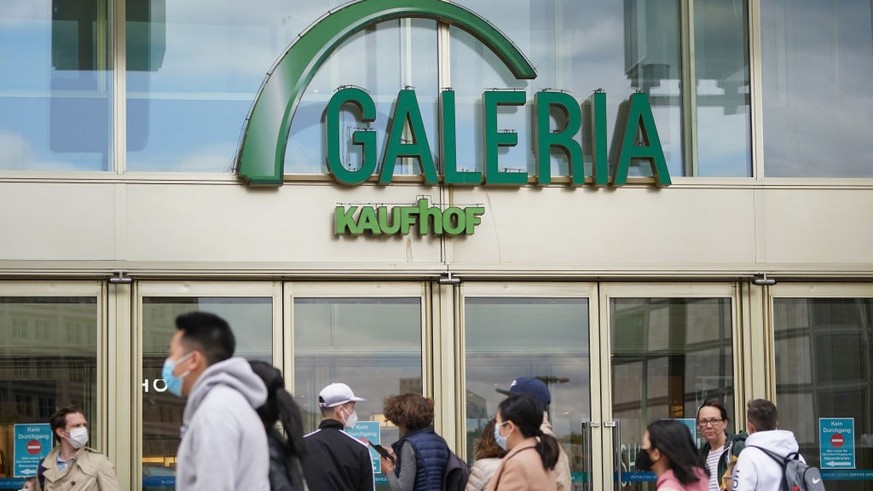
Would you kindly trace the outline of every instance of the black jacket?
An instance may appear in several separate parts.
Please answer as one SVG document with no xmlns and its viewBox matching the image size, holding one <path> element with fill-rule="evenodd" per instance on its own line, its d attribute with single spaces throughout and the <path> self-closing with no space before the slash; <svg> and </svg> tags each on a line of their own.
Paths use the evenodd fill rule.
<svg viewBox="0 0 873 491">
<path fill-rule="evenodd" d="M 343 425 L 338 420 L 326 419 L 321 422 L 318 430 L 305 436 L 306 458 L 303 463 L 305 477 L 310 490 L 317 491 L 375 491 L 375 484 L 370 453 L 365 444 L 342 431 Z"/>
<path fill-rule="evenodd" d="M 271 491 L 303 491 L 306 489 L 301 472 L 300 459 L 296 456 L 290 457 L 286 455 L 285 443 L 284 439 L 274 427 L 267 430 L 267 436 L 269 448 L 270 462 L 269 478 Z"/>
</svg>

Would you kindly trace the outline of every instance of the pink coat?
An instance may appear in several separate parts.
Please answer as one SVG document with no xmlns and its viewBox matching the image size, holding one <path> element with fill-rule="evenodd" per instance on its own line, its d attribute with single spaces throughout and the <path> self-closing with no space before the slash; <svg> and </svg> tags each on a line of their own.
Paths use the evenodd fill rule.
<svg viewBox="0 0 873 491">
<path fill-rule="evenodd" d="M 683 485 L 676 477 L 671 469 L 658 476 L 656 486 L 656 490 L 661 491 L 707 491 L 709 479 L 701 468 L 695 468 L 695 472 L 699 478 L 698 481 Z"/>
<path fill-rule="evenodd" d="M 557 489 L 555 470 L 546 470 L 541 458 L 535 447 L 537 441 L 536 438 L 527 438 L 507 453 L 489 483 L 488 491 L 553 491 Z"/>
</svg>

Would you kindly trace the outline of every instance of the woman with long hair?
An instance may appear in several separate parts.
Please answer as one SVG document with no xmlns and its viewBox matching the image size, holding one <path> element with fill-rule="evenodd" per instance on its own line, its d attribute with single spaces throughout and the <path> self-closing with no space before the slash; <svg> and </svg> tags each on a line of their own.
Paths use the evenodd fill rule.
<svg viewBox="0 0 873 491">
<path fill-rule="evenodd" d="M 304 455 L 303 426 L 299 409 L 292 396 L 285 388 L 284 380 L 280 371 L 269 363 L 258 361 L 250 361 L 251 368 L 264 381 L 268 394 L 267 402 L 256 410 L 264 424 L 268 440 L 270 460 L 270 471 L 269 478 L 271 491 L 297 491 L 308 490 L 303 474 L 301 461 Z M 282 435 L 275 427 L 279 421 L 286 436 Z"/>
<path fill-rule="evenodd" d="M 636 467 L 643 471 L 654 471 L 657 476 L 656 489 L 660 491 L 707 491 L 709 472 L 699 454 L 692 439 L 690 431 L 687 426 L 678 421 L 665 419 L 651 423 L 643 437 L 642 446 L 636 457 Z"/>
<path fill-rule="evenodd" d="M 495 420 L 494 439 L 499 446 L 507 451 L 488 486 L 488 491 L 517 490 L 556 490 L 556 476 L 554 470 L 559 454 L 559 444 L 555 438 L 542 432 L 541 427 L 544 410 L 539 401 L 526 393 L 508 397 L 499 404 Z"/>
<path fill-rule="evenodd" d="M 497 443 L 494 438 L 494 431 L 496 420 L 492 418 L 483 429 L 479 438 L 476 442 L 474 457 L 475 461 L 471 467 L 469 476 L 465 491 L 484 491 L 506 453 Z"/>
<path fill-rule="evenodd" d="M 708 491 L 726 490 L 730 487 L 731 473 L 739 454 L 745 446 L 745 440 L 748 435 L 744 432 L 732 435 L 728 430 L 730 422 L 726 408 L 722 403 L 716 400 L 708 400 L 699 407 L 697 414 L 697 422 L 699 430 L 706 441 L 700 449 L 700 455 L 705 460 L 710 473 Z"/>
</svg>

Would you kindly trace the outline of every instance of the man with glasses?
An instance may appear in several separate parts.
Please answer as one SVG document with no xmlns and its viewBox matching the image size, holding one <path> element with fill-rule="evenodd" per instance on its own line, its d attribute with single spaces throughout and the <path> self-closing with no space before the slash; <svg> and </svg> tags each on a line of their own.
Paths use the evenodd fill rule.
<svg viewBox="0 0 873 491">
<path fill-rule="evenodd" d="M 176 472 L 176 491 L 196 491 L 269 489 L 269 458 L 268 445 L 263 425 L 255 410 L 267 401 L 267 390 L 261 378 L 254 373 L 248 361 L 240 357 L 234 357 L 235 338 L 227 322 L 213 313 L 191 312 L 176 317 L 177 331 L 171 340 L 162 375 L 170 392 L 177 396 L 188 398 L 183 415 L 182 438 L 178 450 Z"/>
</svg>

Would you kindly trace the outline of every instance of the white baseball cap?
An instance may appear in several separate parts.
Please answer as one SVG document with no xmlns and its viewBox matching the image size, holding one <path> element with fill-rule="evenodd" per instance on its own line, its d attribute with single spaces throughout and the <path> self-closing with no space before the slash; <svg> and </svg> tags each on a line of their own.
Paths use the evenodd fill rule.
<svg viewBox="0 0 873 491">
<path fill-rule="evenodd" d="M 365 401 L 366 399 L 355 396 L 353 392 L 349 386 L 343 383 L 332 383 L 324 388 L 319 394 L 319 407 L 333 407 L 351 402 Z"/>
</svg>

